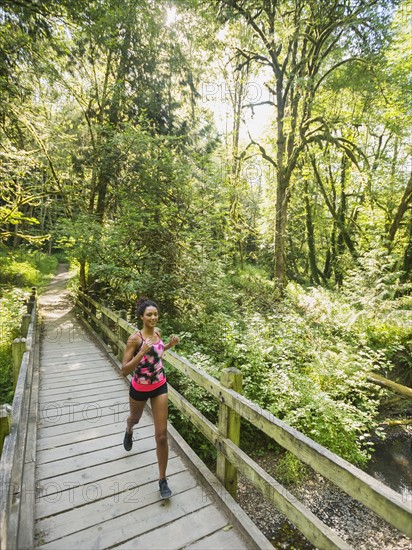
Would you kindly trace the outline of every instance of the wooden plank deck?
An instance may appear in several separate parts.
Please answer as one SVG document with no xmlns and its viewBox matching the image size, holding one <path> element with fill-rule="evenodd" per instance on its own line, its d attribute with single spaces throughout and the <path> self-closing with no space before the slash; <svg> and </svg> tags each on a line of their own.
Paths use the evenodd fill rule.
<svg viewBox="0 0 412 550">
<path fill-rule="evenodd" d="M 75 317 L 65 291 L 57 287 L 39 301 L 44 330 L 41 345 L 35 480 L 36 484 L 35 528 L 35 548 L 58 550 L 116 548 L 168 549 L 175 548 L 214 549 L 273 548 L 170 425 L 168 479 L 174 496 L 167 500 L 160 500 L 157 481 L 158 473 L 152 417 L 149 409 L 145 410 L 140 423 L 135 427 L 133 451 L 127 453 L 122 446 L 128 407 L 128 383 L 113 366 L 108 356 L 87 334 Z"/>
</svg>

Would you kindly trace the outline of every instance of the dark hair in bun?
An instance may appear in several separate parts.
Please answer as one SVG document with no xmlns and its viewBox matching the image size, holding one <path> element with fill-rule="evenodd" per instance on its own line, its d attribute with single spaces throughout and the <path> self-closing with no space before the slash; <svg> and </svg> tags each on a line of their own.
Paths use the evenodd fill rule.
<svg viewBox="0 0 412 550">
<path fill-rule="evenodd" d="M 153 301 L 145 297 L 141 297 L 137 300 L 136 305 L 136 314 L 139 321 L 141 319 L 140 318 L 144 313 L 147 307 L 154 306 L 159 312 L 159 308 L 157 304 Z"/>
</svg>

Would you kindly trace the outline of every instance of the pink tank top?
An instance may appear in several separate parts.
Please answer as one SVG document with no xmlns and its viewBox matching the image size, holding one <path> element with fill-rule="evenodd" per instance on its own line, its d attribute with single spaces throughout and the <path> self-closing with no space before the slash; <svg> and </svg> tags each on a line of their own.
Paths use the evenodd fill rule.
<svg viewBox="0 0 412 550">
<path fill-rule="evenodd" d="M 151 391 L 156 389 L 166 383 L 166 377 L 162 361 L 162 357 L 164 350 L 164 343 L 159 336 L 159 339 L 145 355 L 141 359 L 137 367 L 136 368 L 131 382 L 134 389 L 138 391 Z M 138 353 L 145 340 L 139 330 L 139 332 L 142 342 L 138 349 L 136 350 L 135 355 Z"/>
</svg>

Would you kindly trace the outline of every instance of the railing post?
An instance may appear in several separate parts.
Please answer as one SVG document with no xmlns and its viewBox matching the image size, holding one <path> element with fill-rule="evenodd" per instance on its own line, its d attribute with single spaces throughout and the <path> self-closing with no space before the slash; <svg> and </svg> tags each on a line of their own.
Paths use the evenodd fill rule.
<svg viewBox="0 0 412 550">
<path fill-rule="evenodd" d="M 11 420 L 11 406 L 7 404 L 3 404 L 0 409 L 0 456 L 2 450 L 5 437 L 10 434 Z"/>
<path fill-rule="evenodd" d="M 128 333 L 119 325 L 117 325 L 117 330 L 116 330 L 118 338 L 123 342 L 125 343 L 127 339 L 128 335 Z M 118 317 L 119 317 L 124 320 L 127 320 L 127 314 L 126 310 L 121 309 L 118 313 Z M 117 354 L 120 361 L 122 361 L 124 353 L 123 349 L 122 349 L 119 344 L 118 348 L 118 352 Z"/>
<path fill-rule="evenodd" d="M 36 291 L 37 293 L 36 287 L 32 287 L 32 291 L 28 301 L 27 304 L 27 311 L 30 315 L 32 313 L 34 306 L 36 298 Z"/>
<path fill-rule="evenodd" d="M 28 333 L 28 329 L 31 321 L 31 314 L 27 313 L 25 315 L 24 313 L 22 317 L 21 328 L 21 332 L 23 337 L 26 338 Z"/>
<path fill-rule="evenodd" d="M 95 332 L 98 332 L 99 328 L 97 324 L 93 319 L 92 314 L 95 318 L 97 316 L 97 312 L 96 307 L 93 303 L 89 302 L 87 305 L 91 313 L 89 319 L 89 323 L 92 327 Z"/>
<path fill-rule="evenodd" d="M 222 398 L 219 408 L 218 427 L 219 432 L 222 437 L 230 439 L 235 445 L 239 446 L 240 440 L 240 416 L 227 406 Z M 237 470 L 222 454 L 218 452 L 217 459 L 216 473 L 218 478 L 223 484 L 232 497 L 236 499 L 237 487 Z M 242 389 L 243 375 L 238 369 L 231 367 L 223 370 L 221 374 L 221 384 L 225 387 L 233 390 L 240 394 L 242 393 Z"/>
<path fill-rule="evenodd" d="M 26 342 L 25 338 L 17 338 L 13 340 L 12 347 L 12 356 L 13 378 L 13 389 L 16 389 L 17 381 L 19 376 L 20 368 L 23 356 L 26 350 Z"/>
<path fill-rule="evenodd" d="M 80 286 L 78 288 L 77 299 L 80 304 L 85 305 L 84 302 L 83 296 L 80 294 L 84 292 Z M 86 317 L 86 315 L 83 309 L 80 306 L 79 311 L 80 315 L 84 318 Z"/>
<path fill-rule="evenodd" d="M 101 322 L 107 327 L 109 327 L 109 319 L 101 310 Z M 102 338 L 106 345 L 108 344 L 110 340 L 104 331 L 102 331 Z M 101 303 L 103 306 L 107 308 L 108 304 L 108 302 L 107 300 L 103 300 Z"/>
</svg>

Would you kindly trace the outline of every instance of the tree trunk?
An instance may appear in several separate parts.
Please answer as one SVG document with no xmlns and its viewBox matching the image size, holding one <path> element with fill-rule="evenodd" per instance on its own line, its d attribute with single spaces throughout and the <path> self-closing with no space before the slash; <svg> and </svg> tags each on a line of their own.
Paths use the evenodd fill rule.
<svg viewBox="0 0 412 550">
<path fill-rule="evenodd" d="M 407 211 L 408 207 L 412 200 L 412 174 L 411 174 L 406 188 L 392 223 L 389 229 L 388 234 L 388 238 L 392 243 L 394 239 L 404 215 Z"/>
<path fill-rule="evenodd" d="M 311 205 L 309 199 L 309 193 L 308 182 L 309 181 L 305 180 L 305 198 L 306 220 L 307 239 L 310 273 L 310 278 L 311 282 L 320 285 L 316 257 L 316 248 L 315 241 L 314 226 L 312 218 Z"/>
<path fill-rule="evenodd" d="M 409 238 L 404 254 L 403 261 L 403 266 L 402 266 L 404 273 L 402 278 L 402 282 L 406 282 L 411 279 L 412 267 L 412 216 L 409 222 L 408 230 L 408 234 Z"/>
<path fill-rule="evenodd" d="M 121 119 L 121 115 L 125 94 L 126 84 L 125 80 L 128 72 L 130 63 L 129 58 L 129 51 L 131 44 L 131 35 L 130 28 L 126 27 L 125 34 L 121 49 L 119 63 L 116 76 L 116 83 L 111 102 L 110 101 L 108 117 L 109 127 L 108 131 L 103 133 L 105 154 L 104 159 L 100 159 L 100 167 L 97 182 L 97 204 L 96 211 L 99 218 L 102 222 L 106 209 L 107 197 L 107 193 L 110 183 L 116 180 L 118 168 L 118 161 L 119 151 L 111 139 L 112 129 L 118 130 Z"/>
<path fill-rule="evenodd" d="M 330 236 L 330 244 L 326 254 L 325 262 L 322 277 L 325 282 L 329 281 L 335 271 L 336 261 L 336 225 L 334 221 L 332 224 L 332 228 Z"/>
<path fill-rule="evenodd" d="M 343 155 L 341 165 L 341 176 L 340 203 L 337 212 L 337 222 L 339 230 L 337 241 L 337 260 L 335 266 L 335 278 L 339 287 L 343 284 L 343 276 L 344 270 L 341 261 L 344 254 L 345 243 L 354 258 L 356 253 L 356 252 L 353 244 L 346 227 L 347 207 L 346 190 L 346 175 L 347 159 L 345 155 Z"/>
<path fill-rule="evenodd" d="M 106 209 L 106 201 L 107 191 L 110 180 L 114 178 L 114 176 L 112 172 L 114 167 L 114 162 L 110 162 L 110 158 L 106 158 L 101 160 L 101 164 L 99 168 L 99 172 L 97 184 L 97 201 L 96 212 L 99 219 L 102 223 Z"/>
<path fill-rule="evenodd" d="M 284 127 L 285 105 L 283 95 L 283 83 L 281 78 L 278 78 L 276 83 L 277 113 L 277 189 L 276 202 L 275 225 L 275 261 L 274 272 L 277 283 L 282 289 L 286 284 L 286 262 L 285 251 L 287 219 L 287 213 L 289 198 L 289 183 L 284 165 L 286 154 L 286 140 Z"/>
<path fill-rule="evenodd" d="M 243 267 L 243 242 L 242 231 L 239 231 L 239 227 L 236 227 L 237 223 L 237 213 L 233 207 L 236 202 L 236 209 L 239 208 L 238 191 L 241 166 L 241 162 L 239 158 L 239 139 L 244 87 L 243 80 L 243 74 L 242 72 L 239 84 L 235 86 L 235 96 L 233 99 L 234 122 L 233 120 L 233 139 L 232 144 L 233 148 L 232 155 L 232 172 L 231 176 L 233 188 L 232 190 L 233 194 L 232 203 L 229 211 L 234 212 L 233 226 L 236 234 L 236 246 L 238 250 L 241 270 Z"/>
<path fill-rule="evenodd" d="M 285 246 L 286 236 L 287 216 L 287 212 L 289 197 L 289 193 L 288 186 L 281 174 L 279 174 L 277 187 L 276 208 L 275 233 L 275 269 L 274 271 L 276 280 L 281 288 L 286 285 L 286 269 Z"/>
<path fill-rule="evenodd" d="M 311 155 L 311 161 L 314 171 L 315 178 L 319 188 L 325 200 L 325 203 L 334 220 L 339 231 L 340 238 L 345 244 L 351 254 L 352 258 L 356 260 L 358 256 L 355 246 L 348 231 L 346 223 L 346 215 L 347 211 L 346 204 L 346 196 L 344 188 L 345 187 L 346 167 L 347 160 L 345 156 L 342 157 L 341 186 L 341 203 L 338 209 L 336 207 L 335 200 L 332 202 L 327 192 L 317 167 L 315 159 Z"/>
<path fill-rule="evenodd" d="M 86 260 L 82 259 L 81 261 L 80 259 L 79 281 L 81 289 L 83 292 L 87 289 L 86 274 Z"/>
</svg>

